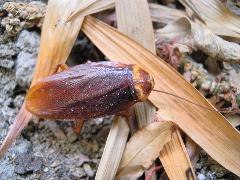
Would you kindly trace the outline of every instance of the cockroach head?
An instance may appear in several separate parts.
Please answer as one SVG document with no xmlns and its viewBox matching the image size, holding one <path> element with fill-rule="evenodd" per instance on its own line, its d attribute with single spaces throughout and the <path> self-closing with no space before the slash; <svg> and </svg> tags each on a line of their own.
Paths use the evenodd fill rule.
<svg viewBox="0 0 240 180">
<path fill-rule="evenodd" d="M 144 101 L 146 100 L 153 89 L 154 87 L 154 80 L 152 76 L 147 72 L 143 70 L 143 69 L 136 65 L 132 65 L 133 73 L 133 82 L 136 93 L 139 101 Z"/>
</svg>

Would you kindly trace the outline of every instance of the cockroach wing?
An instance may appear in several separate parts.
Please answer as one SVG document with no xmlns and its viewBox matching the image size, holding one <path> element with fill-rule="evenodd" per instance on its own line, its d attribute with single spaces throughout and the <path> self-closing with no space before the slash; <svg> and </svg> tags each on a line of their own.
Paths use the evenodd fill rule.
<svg viewBox="0 0 240 180">
<path fill-rule="evenodd" d="M 133 104 L 137 101 L 136 91 L 135 91 L 133 82 L 132 65 L 110 62 L 100 62 L 98 63 L 90 63 L 79 65 L 46 78 L 38 83 L 29 90 L 26 100 L 26 106 L 29 111 L 38 116 L 43 118 L 58 119 L 69 119 L 82 118 L 86 119 L 106 115 L 113 114 L 124 109 Z"/>
</svg>

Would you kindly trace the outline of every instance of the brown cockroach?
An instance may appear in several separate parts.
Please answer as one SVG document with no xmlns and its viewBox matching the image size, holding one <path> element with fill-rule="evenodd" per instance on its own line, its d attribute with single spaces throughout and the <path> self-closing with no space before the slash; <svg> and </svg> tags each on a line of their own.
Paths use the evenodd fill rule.
<svg viewBox="0 0 240 180">
<path fill-rule="evenodd" d="M 84 120 L 114 114 L 126 110 L 131 106 L 138 102 L 145 101 L 154 87 L 154 81 L 152 76 L 135 64 L 129 64 L 131 65 L 115 62 L 103 62 L 82 64 L 68 69 L 65 67 L 66 70 L 43 79 L 29 89 L 26 99 L 26 106 L 27 110 L 41 118 L 58 119 L 74 119 L 77 125 L 75 129 L 79 134 Z M 159 90 L 153 90 L 167 94 L 211 111 L 216 111 L 213 110 L 173 94 Z"/>
<path fill-rule="evenodd" d="M 30 88 L 26 98 L 26 106 L 27 110 L 41 118 L 58 119 L 75 119 L 78 125 L 78 131 L 80 130 L 84 120 L 113 114 L 127 109 L 135 103 L 146 100 L 154 86 L 154 82 L 152 76 L 138 66 L 133 64 L 128 65 L 126 64 L 114 62 L 99 62 L 97 63 L 88 63 L 76 66 L 55 74 L 39 81 L 39 82 Z"/>
</svg>

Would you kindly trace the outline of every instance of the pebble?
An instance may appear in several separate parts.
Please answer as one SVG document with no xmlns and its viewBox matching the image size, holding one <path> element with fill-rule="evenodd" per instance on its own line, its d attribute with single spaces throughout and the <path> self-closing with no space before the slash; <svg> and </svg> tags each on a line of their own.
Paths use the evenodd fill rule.
<svg viewBox="0 0 240 180">
<path fill-rule="evenodd" d="M 18 154 L 23 154 L 27 153 L 30 149 L 31 147 L 31 143 L 29 141 L 25 140 L 26 141 L 23 141 L 19 144 L 14 147 L 14 149 L 17 153 Z"/>
<path fill-rule="evenodd" d="M 22 175 L 39 171 L 42 167 L 43 163 L 43 161 L 42 157 L 31 155 L 33 154 L 26 153 L 25 154 L 21 154 L 17 156 L 14 162 L 15 162 L 15 170 L 14 168 L 15 173 Z"/>
<path fill-rule="evenodd" d="M 197 177 L 198 180 L 206 180 L 206 178 L 203 174 L 199 174 Z"/>
<path fill-rule="evenodd" d="M 83 166 L 83 168 L 86 173 L 89 177 L 93 177 L 94 175 L 94 173 L 90 165 L 85 163 Z"/>
</svg>

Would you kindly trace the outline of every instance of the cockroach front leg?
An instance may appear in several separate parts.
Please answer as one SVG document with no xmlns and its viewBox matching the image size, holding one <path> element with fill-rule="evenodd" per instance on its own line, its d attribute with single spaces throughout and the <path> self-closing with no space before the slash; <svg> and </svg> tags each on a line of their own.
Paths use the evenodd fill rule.
<svg viewBox="0 0 240 180">
<path fill-rule="evenodd" d="M 57 65 L 55 70 L 54 70 L 53 74 L 57 74 L 55 73 L 60 72 L 66 70 L 70 68 L 65 64 L 62 63 Z M 59 70 L 60 70 L 61 71 L 59 71 Z"/>
<path fill-rule="evenodd" d="M 79 135 L 83 126 L 84 122 L 84 120 L 82 119 L 77 119 L 74 121 L 74 125 L 73 129 L 76 134 Z"/>
</svg>

